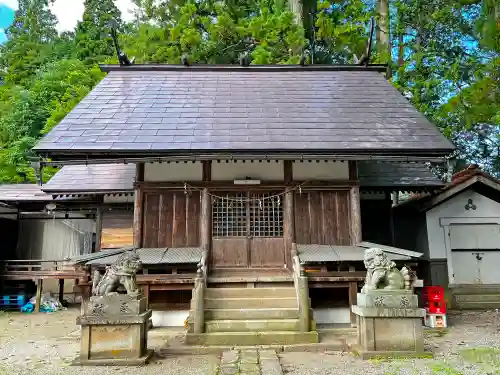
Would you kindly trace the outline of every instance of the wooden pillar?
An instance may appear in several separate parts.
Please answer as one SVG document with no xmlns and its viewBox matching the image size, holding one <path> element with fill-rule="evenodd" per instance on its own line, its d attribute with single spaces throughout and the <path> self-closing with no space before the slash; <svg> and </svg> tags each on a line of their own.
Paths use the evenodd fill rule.
<svg viewBox="0 0 500 375">
<path fill-rule="evenodd" d="M 212 167 L 212 161 L 202 161 L 202 181 L 205 182 L 211 181 Z"/>
<path fill-rule="evenodd" d="M 288 268 L 291 269 L 292 267 L 292 245 L 295 241 L 295 233 L 294 210 L 294 191 L 286 191 L 284 198 L 284 210 L 283 223 L 285 254 L 285 261 Z"/>
<path fill-rule="evenodd" d="M 391 242 L 391 246 L 395 246 L 395 232 L 394 228 L 393 207 L 393 202 L 394 202 L 393 198 L 393 194 L 386 192 L 386 199 L 387 205 L 386 203 L 387 208 L 389 211 L 389 223 L 390 229 L 389 227 L 390 232 Z"/>
<path fill-rule="evenodd" d="M 204 188 L 202 192 L 201 201 L 202 199 L 201 206 L 200 231 L 201 246 L 203 250 L 207 252 L 207 264 L 210 264 L 209 257 L 210 259 L 211 241 L 211 209 L 212 207 L 211 202 L 211 198 L 207 188 Z"/>
<path fill-rule="evenodd" d="M 101 208 L 97 208 L 96 219 L 96 237 L 95 252 L 97 252 L 101 251 L 102 228 L 102 219 L 103 213 Z"/>
<path fill-rule="evenodd" d="M 151 284 L 147 283 L 143 285 L 142 286 L 143 297 L 147 298 L 147 308 L 149 308 L 149 303 L 150 289 L 150 285 Z"/>
<path fill-rule="evenodd" d="M 285 263 L 288 268 L 292 270 L 292 245 L 295 241 L 294 208 L 294 192 L 290 190 L 285 192 L 284 198 L 283 217 L 283 224 L 285 256 Z M 283 165 L 284 167 L 283 171 L 284 175 L 284 182 L 288 189 L 290 189 L 293 182 L 293 162 L 290 160 L 285 160 Z"/>
<path fill-rule="evenodd" d="M 63 301 L 64 293 L 64 284 L 65 280 L 63 279 L 59 279 L 59 300 L 62 304 Z"/>
<path fill-rule="evenodd" d="M 348 161 L 348 166 L 349 180 L 353 181 L 357 181 L 358 179 L 358 173 L 357 162 L 355 161 Z"/>
<path fill-rule="evenodd" d="M 40 311 L 41 300 L 42 294 L 43 284 L 43 280 L 41 279 L 37 279 L 37 288 L 35 304 L 35 313 L 39 313 Z"/>
<path fill-rule="evenodd" d="M 360 209 L 360 198 L 359 185 L 351 186 L 350 195 L 350 221 L 351 245 L 355 246 L 362 241 L 361 214 Z"/>
<path fill-rule="evenodd" d="M 356 282 L 350 282 L 349 285 L 349 299 L 350 317 L 351 325 L 356 325 L 356 316 L 352 311 L 351 307 L 357 304 L 358 283 Z"/>
<path fill-rule="evenodd" d="M 144 200 L 144 193 L 140 184 L 144 179 L 144 163 L 138 163 L 136 167 L 136 186 L 135 190 L 134 213 L 134 223 L 133 221 L 134 229 L 134 247 L 139 248 L 143 247 L 143 220 L 144 210 L 143 206 Z"/>
</svg>

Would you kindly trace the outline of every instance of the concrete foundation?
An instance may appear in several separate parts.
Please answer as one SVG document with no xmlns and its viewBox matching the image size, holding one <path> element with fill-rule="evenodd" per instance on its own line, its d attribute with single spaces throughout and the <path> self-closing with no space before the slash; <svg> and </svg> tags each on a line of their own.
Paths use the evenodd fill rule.
<svg viewBox="0 0 500 375">
<path fill-rule="evenodd" d="M 81 325 L 81 344 L 80 355 L 74 360 L 73 365 L 139 365 L 147 363 L 154 353 L 147 349 L 147 341 L 148 325 L 152 314 L 151 310 L 146 310 L 147 298 L 133 299 L 125 295 L 115 295 L 102 297 L 91 297 L 90 301 L 82 303 L 82 315 L 77 320 L 77 324 Z"/>
<path fill-rule="evenodd" d="M 425 310 L 417 307 L 417 297 L 408 293 L 398 295 L 380 294 L 358 294 L 358 299 L 364 306 L 352 306 L 352 310 L 357 318 L 358 341 L 353 350 L 363 358 L 384 357 L 410 357 L 423 356 L 427 357 L 432 354 L 424 352 L 424 345 L 422 319 L 425 315 Z M 368 306 L 373 304 L 377 306 Z"/>
</svg>

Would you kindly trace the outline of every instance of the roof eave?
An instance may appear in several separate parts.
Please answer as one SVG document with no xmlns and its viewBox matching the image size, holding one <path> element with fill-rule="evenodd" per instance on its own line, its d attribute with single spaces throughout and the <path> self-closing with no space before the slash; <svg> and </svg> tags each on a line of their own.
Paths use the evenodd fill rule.
<svg viewBox="0 0 500 375">
<path fill-rule="evenodd" d="M 383 73 L 387 72 L 387 64 L 351 65 L 263 65 L 252 65 L 248 66 L 234 65 L 221 65 L 199 64 L 190 65 L 160 64 L 135 64 L 131 65 L 105 64 L 99 64 L 101 71 L 108 73 L 112 71 L 183 71 L 181 70 L 211 71 L 295 71 L 299 70 L 304 71 L 372 71 Z"/>
<path fill-rule="evenodd" d="M 421 161 L 428 162 L 443 162 L 454 149 L 448 148 L 429 150 L 345 150 L 318 150 L 305 153 L 301 150 L 235 150 L 231 151 L 205 150 L 174 150 L 166 151 L 137 150 L 61 150 L 35 149 L 42 158 L 50 158 L 52 162 L 45 162 L 45 165 L 87 164 L 126 163 L 153 162 L 158 161 L 165 162 L 215 160 L 249 160 L 253 159 L 284 160 L 318 159 L 339 160 L 373 160 L 403 162 Z"/>
</svg>

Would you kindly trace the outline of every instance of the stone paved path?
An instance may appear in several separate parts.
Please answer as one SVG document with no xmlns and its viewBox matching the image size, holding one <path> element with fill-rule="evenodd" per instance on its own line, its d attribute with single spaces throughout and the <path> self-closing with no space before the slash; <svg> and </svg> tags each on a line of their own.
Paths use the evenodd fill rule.
<svg viewBox="0 0 500 375">
<path fill-rule="evenodd" d="M 283 375 L 278 356 L 274 350 L 242 349 L 234 349 L 236 350 L 227 351 L 222 354 L 220 364 L 218 370 L 217 375 Z"/>
</svg>

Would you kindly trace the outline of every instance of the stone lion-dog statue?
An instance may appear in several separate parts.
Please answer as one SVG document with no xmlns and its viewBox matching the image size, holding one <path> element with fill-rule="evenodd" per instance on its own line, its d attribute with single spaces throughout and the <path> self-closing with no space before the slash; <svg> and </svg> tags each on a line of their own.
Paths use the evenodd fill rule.
<svg viewBox="0 0 500 375">
<path fill-rule="evenodd" d="M 121 285 L 125 288 L 127 295 L 132 298 L 136 298 L 141 294 L 136 282 L 136 274 L 142 266 L 142 263 L 138 254 L 135 250 L 128 250 L 120 254 L 114 264 L 107 267 L 103 277 L 97 269 L 94 273 L 94 276 L 92 282 L 92 296 L 105 296 L 117 294 L 117 290 Z"/>
<path fill-rule="evenodd" d="M 366 293 L 370 291 L 379 290 L 397 291 L 406 290 L 411 290 L 411 276 L 408 268 L 404 267 L 400 270 L 397 269 L 395 263 L 389 259 L 382 249 L 378 248 L 371 248 L 364 251 L 364 262 L 367 272 L 365 280 L 365 284 L 360 293 Z"/>
</svg>

